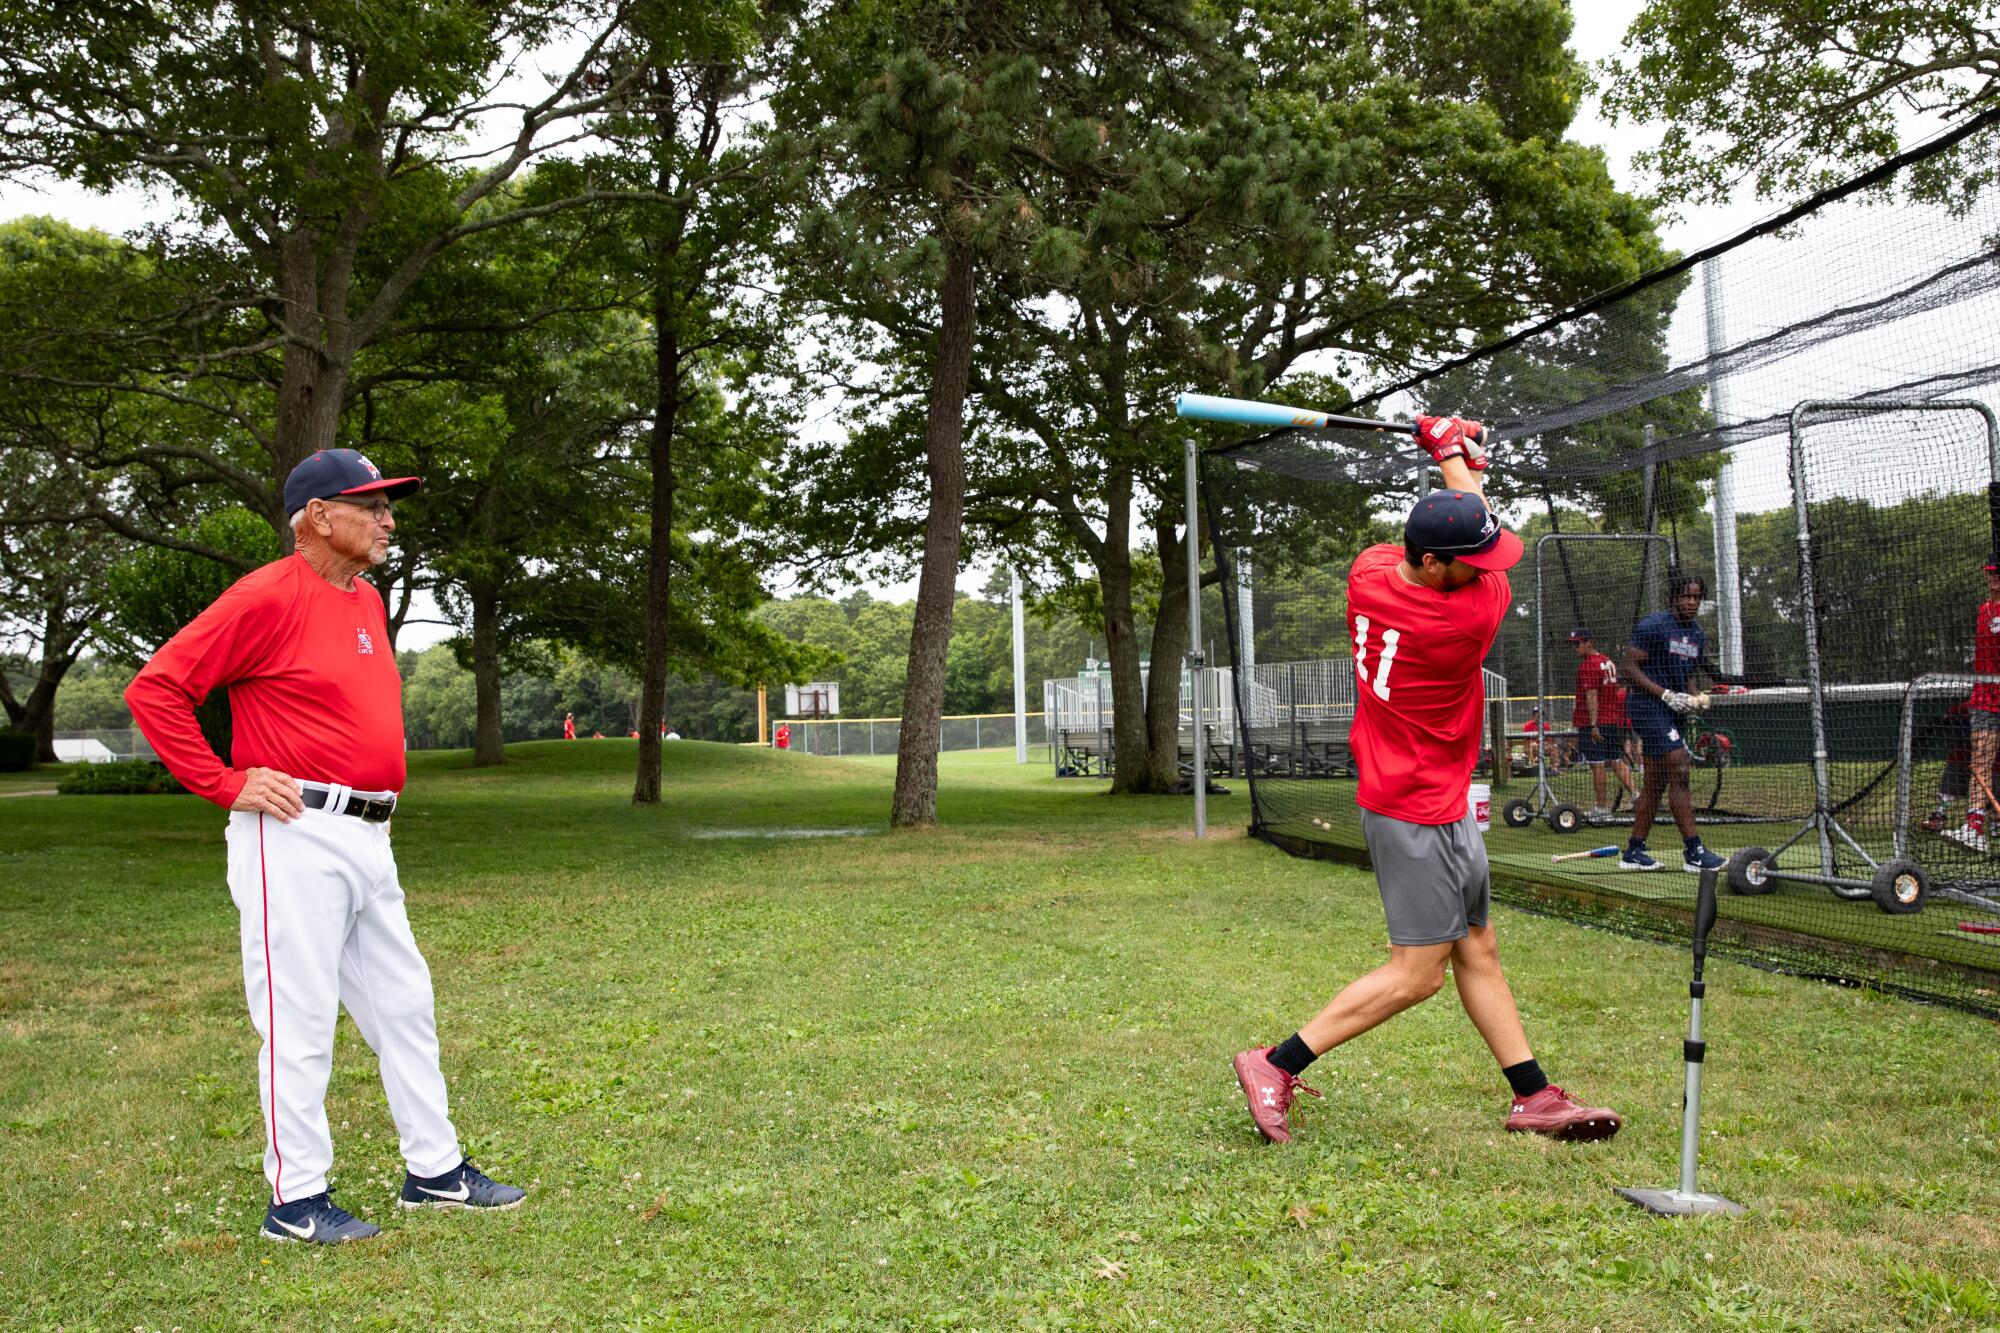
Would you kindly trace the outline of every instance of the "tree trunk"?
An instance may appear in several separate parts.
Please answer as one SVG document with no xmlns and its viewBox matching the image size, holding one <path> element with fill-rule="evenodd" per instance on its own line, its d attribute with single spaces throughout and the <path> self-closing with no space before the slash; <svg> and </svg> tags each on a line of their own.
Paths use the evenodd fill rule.
<svg viewBox="0 0 2000 1333">
<path fill-rule="evenodd" d="M 57 757 L 53 747 L 53 716 L 57 687 L 70 662 L 64 661 L 54 664 L 56 668 L 51 675 L 51 662 L 44 657 L 36 682 L 10 722 L 14 729 L 32 735 L 35 739 L 36 762 L 55 762 Z"/>
<path fill-rule="evenodd" d="M 279 263 L 279 283 L 285 307 L 284 325 L 291 336 L 283 348 L 272 451 L 273 472 L 271 498 L 265 515 L 278 531 L 282 552 L 291 553 L 295 539 L 283 512 L 282 488 L 293 467 L 313 452 L 335 446 L 354 349 L 345 310 L 333 311 L 334 320 L 327 320 L 320 304 L 320 236 L 314 230 L 299 230 L 285 237 Z"/>
<path fill-rule="evenodd" d="M 1107 520 L 1103 554 L 1097 564 L 1113 696 L 1114 794 L 1145 794 L 1152 791 L 1145 705 L 1146 691 L 1134 610 L 1129 516 L 1133 487 L 1131 472 L 1122 466 L 1113 472 L 1105 488 Z"/>
<path fill-rule="evenodd" d="M 680 354 L 672 259 L 679 251 L 686 215 L 675 208 L 666 214 L 659 232 L 659 252 L 654 257 L 653 318 L 655 346 L 656 404 L 648 451 L 651 474 L 649 552 L 645 615 L 644 657 L 637 720 L 639 748 L 633 803 L 653 806 L 661 802 L 663 745 L 661 737 L 670 646 L 671 576 L 675 481 L 673 448 L 680 403 Z M 659 113 L 656 134 L 662 143 L 671 142 L 677 130 L 671 110 Z M 655 184 L 662 194 L 672 195 L 675 183 L 669 167 L 662 165 Z M 664 68 L 655 74 L 660 92 L 671 94 L 670 74 Z M 669 94 L 663 105 L 674 105 Z"/>
<path fill-rule="evenodd" d="M 639 757 L 633 800 L 637 804 L 656 804 L 661 800 L 663 747 L 659 727 L 664 714 L 670 635 L 672 540 L 675 487 L 673 447 L 678 405 L 678 348 L 664 293 L 655 298 L 656 361 L 660 389 L 649 447 L 651 471 L 651 503 L 644 662 L 636 727 L 639 734 Z"/>
<path fill-rule="evenodd" d="M 472 613 L 473 668 L 476 698 L 476 719 L 473 763 L 475 767 L 497 765 L 505 763 L 498 635 L 498 589 L 489 581 L 475 580 L 467 584 Z"/>
<path fill-rule="evenodd" d="M 891 818 L 892 827 L 928 826 L 936 823 L 937 765 L 946 670 L 961 555 L 965 480 L 962 438 L 974 332 L 974 256 L 967 239 L 946 238 L 946 269 L 940 290 L 941 314 L 937 356 L 929 399 L 926 432 L 926 468 L 930 494 L 922 561 L 907 672 Z"/>
<path fill-rule="evenodd" d="M 53 713 L 61 681 L 79 656 L 78 646 L 88 632 L 88 623 L 71 623 L 71 603 L 64 596 L 47 608 L 41 635 L 42 652 L 33 683 L 24 699 L 17 699 L 10 690 L 0 691 L 0 704 L 4 704 L 10 729 L 34 736 L 37 762 L 56 762 L 53 744 Z"/>
<path fill-rule="evenodd" d="M 1189 649 L 1185 552 L 1170 517 L 1164 512 L 1155 525 L 1156 546 L 1163 572 L 1161 602 L 1153 628 L 1151 649 L 1153 668 L 1149 682 L 1146 717 L 1149 746 L 1149 788 L 1156 793 L 1172 792 L 1180 783 L 1179 758 L 1181 664 Z"/>
</svg>

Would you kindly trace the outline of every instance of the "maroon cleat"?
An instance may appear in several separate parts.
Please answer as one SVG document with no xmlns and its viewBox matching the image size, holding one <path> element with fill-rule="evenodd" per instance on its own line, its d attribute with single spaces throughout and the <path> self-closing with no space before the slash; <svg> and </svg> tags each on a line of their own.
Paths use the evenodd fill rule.
<svg viewBox="0 0 2000 1333">
<path fill-rule="evenodd" d="M 1252 1118 L 1259 1133 L 1270 1142 L 1289 1143 L 1288 1113 L 1297 1091 L 1303 1091 L 1317 1098 L 1322 1094 L 1300 1082 L 1297 1077 L 1275 1066 L 1269 1059 L 1272 1046 L 1243 1052 L 1234 1057 L 1233 1068 L 1248 1100 Z"/>
<path fill-rule="evenodd" d="M 1574 1100 L 1560 1086 L 1550 1085 L 1530 1097 L 1515 1099 L 1505 1125 L 1506 1131 L 1540 1133 L 1563 1141 L 1592 1141 L 1610 1138 L 1618 1132 L 1623 1122 L 1615 1112 L 1607 1108 L 1585 1106 Z"/>
</svg>

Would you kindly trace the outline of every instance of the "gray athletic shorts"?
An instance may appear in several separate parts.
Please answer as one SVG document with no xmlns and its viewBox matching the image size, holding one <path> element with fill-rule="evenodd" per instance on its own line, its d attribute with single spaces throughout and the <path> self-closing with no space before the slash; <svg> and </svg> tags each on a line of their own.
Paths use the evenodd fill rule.
<svg viewBox="0 0 2000 1333">
<path fill-rule="evenodd" d="M 1364 836 L 1378 882 L 1392 944 L 1404 946 L 1434 945 L 1465 938 L 1469 927 L 1487 925 L 1490 905 L 1490 871 L 1484 843 L 1471 812 L 1455 824 L 1431 825 L 1411 823 L 1365 809 L 1361 813 Z"/>
<path fill-rule="evenodd" d="M 1969 729 L 1974 732 L 1990 731 L 2000 731 L 2000 713 L 1982 709 L 1970 710 L 1968 717 Z"/>
</svg>

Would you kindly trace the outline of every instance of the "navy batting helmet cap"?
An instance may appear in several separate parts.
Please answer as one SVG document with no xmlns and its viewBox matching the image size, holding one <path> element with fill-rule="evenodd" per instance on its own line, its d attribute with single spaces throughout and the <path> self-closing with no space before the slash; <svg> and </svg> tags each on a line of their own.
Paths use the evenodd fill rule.
<svg viewBox="0 0 2000 1333">
<path fill-rule="evenodd" d="M 284 487 L 284 509 L 288 515 L 298 513 L 310 500 L 378 493 L 388 500 L 400 499 L 418 490 L 423 483 L 416 476 L 384 478 L 379 468 L 355 449 L 337 448 L 317 451 L 299 463 L 287 477 Z"/>
<path fill-rule="evenodd" d="M 1591 630 L 1585 627 L 1578 627 L 1571 630 L 1567 638 L 1572 642 L 1594 641 L 1594 635 Z"/>
<path fill-rule="evenodd" d="M 1456 490 L 1436 490 L 1418 499 L 1405 522 L 1404 535 L 1406 544 L 1462 561 L 1482 570 L 1503 571 L 1516 565 L 1523 555 L 1523 544 L 1518 536 L 1502 528 L 1480 495 Z"/>
</svg>

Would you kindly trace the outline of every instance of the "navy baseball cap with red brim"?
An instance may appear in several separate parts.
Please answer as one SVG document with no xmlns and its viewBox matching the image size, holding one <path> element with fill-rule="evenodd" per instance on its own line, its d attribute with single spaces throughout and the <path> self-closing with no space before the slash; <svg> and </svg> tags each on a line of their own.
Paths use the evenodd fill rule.
<svg viewBox="0 0 2000 1333">
<path fill-rule="evenodd" d="M 284 509 L 287 514 L 297 513 L 309 500 L 378 493 L 388 500 L 400 499 L 418 490 L 423 483 L 417 476 L 384 478 L 380 470 L 356 449 L 337 448 L 318 451 L 301 461 L 287 477 L 284 487 Z"/>
<path fill-rule="evenodd" d="M 1420 498 L 1411 510 L 1404 528 L 1406 542 L 1445 557 L 1460 560 L 1482 570 L 1503 571 L 1512 568 L 1522 558 L 1524 547 L 1520 537 L 1502 528 L 1482 498 L 1475 493 L 1453 490 L 1436 490 Z"/>
</svg>

